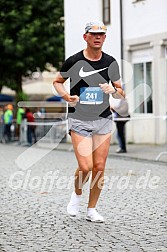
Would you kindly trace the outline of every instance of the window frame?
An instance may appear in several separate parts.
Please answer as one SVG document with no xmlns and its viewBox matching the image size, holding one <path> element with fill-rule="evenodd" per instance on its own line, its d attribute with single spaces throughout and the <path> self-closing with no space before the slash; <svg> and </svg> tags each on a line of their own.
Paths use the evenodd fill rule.
<svg viewBox="0 0 167 252">
<path fill-rule="evenodd" d="M 103 0 L 102 3 L 103 17 L 103 22 L 106 26 L 107 25 L 111 23 L 111 18 L 110 11 L 111 5 L 110 0 Z M 106 14 L 107 11 L 107 16 Z"/>
</svg>

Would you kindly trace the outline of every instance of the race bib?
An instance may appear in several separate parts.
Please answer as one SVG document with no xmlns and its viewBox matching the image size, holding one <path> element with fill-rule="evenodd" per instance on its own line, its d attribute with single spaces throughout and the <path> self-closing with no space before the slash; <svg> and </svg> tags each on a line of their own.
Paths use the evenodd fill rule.
<svg viewBox="0 0 167 252">
<path fill-rule="evenodd" d="M 100 87 L 84 87 L 80 89 L 80 103 L 83 104 L 91 104 L 89 105 L 98 104 L 102 104 L 103 102 L 103 92 Z"/>
</svg>

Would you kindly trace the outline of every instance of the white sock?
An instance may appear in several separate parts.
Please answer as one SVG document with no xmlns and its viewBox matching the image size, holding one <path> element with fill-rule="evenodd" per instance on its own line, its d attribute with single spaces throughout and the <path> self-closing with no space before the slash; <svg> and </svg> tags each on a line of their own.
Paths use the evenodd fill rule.
<svg viewBox="0 0 167 252">
<path fill-rule="evenodd" d="M 90 213 L 95 211 L 95 208 L 87 208 L 87 213 Z"/>
<path fill-rule="evenodd" d="M 82 195 L 78 195 L 74 192 L 76 197 L 79 198 L 81 198 Z"/>
<path fill-rule="evenodd" d="M 75 201 L 79 202 L 81 198 L 81 195 L 77 195 L 75 192 L 75 190 L 72 194 L 71 200 L 72 199 L 74 201 Z"/>
</svg>

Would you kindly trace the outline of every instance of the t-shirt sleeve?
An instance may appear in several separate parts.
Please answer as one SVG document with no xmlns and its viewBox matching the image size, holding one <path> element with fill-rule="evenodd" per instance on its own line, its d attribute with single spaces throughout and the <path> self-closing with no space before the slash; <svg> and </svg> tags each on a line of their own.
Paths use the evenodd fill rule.
<svg viewBox="0 0 167 252">
<path fill-rule="evenodd" d="M 60 73 L 64 79 L 68 79 L 70 77 L 68 69 L 69 70 L 72 66 L 72 58 L 70 57 L 66 60 L 65 61 L 62 66 L 60 70 Z"/>
<path fill-rule="evenodd" d="M 119 80 L 120 78 L 120 73 L 118 64 L 116 60 L 114 58 L 114 61 L 110 64 L 109 69 L 109 75 L 111 82 L 114 82 Z"/>
</svg>

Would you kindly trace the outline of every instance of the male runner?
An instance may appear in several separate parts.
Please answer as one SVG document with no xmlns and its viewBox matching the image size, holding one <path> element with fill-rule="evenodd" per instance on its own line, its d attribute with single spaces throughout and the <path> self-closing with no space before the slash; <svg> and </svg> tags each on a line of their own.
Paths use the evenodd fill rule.
<svg viewBox="0 0 167 252">
<path fill-rule="evenodd" d="M 72 193 L 70 201 L 67 207 L 68 214 L 75 217 L 79 212 L 79 205 L 82 193 L 82 186 L 88 179 L 91 172 L 92 177 L 86 219 L 93 222 L 103 222 L 104 218 L 99 214 L 95 208 L 102 188 L 105 166 L 110 144 L 110 140 L 112 127 L 111 114 L 109 102 L 109 94 L 112 94 L 114 98 L 120 98 L 124 96 L 120 81 L 120 77 L 118 65 L 115 59 L 102 51 L 102 47 L 106 37 L 106 33 L 107 29 L 101 21 L 96 21 L 96 20 L 86 24 L 85 31 L 83 38 L 87 44 L 85 49 L 68 58 L 64 63 L 60 71 L 57 75 L 53 83 L 54 86 L 58 93 L 69 103 L 68 120 L 68 125 L 76 158 L 78 162 L 78 167 L 75 173 L 75 191 Z M 70 77 L 70 94 L 66 91 L 63 85 L 65 81 Z"/>
</svg>

